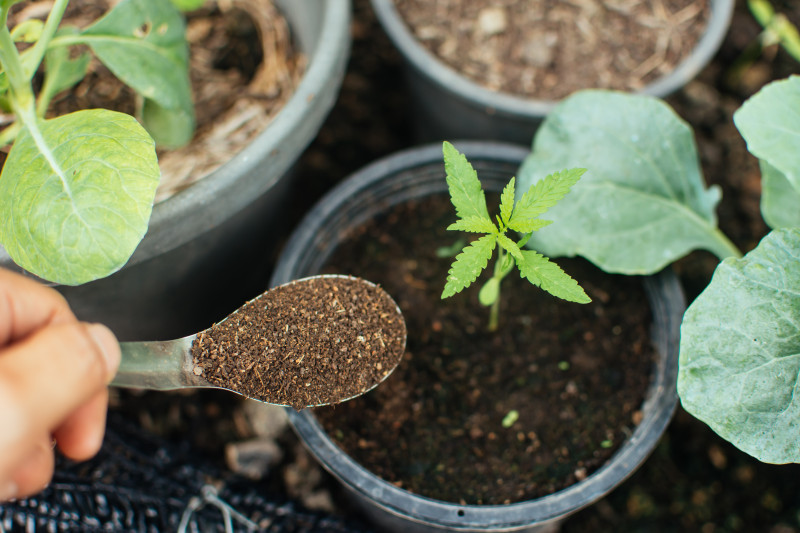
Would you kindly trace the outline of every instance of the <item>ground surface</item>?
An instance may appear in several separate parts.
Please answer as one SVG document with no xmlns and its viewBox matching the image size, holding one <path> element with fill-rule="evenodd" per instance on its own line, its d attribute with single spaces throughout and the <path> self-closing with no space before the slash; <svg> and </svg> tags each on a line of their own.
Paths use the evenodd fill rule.
<svg viewBox="0 0 800 533">
<path fill-rule="evenodd" d="M 726 443 L 679 407 L 669 428 L 652 456 L 634 476 L 600 502 L 568 519 L 564 532 L 674 531 L 707 533 L 725 531 L 787 533 L 800 531 L 800 465 L 778 466 L 761 464 Z M 721 229 L 744 251 L 752 249 L 767 230 L 758 211 L 760 184 L 756 161 L 749 155 L 731 120 L 732 111 L 766 82 L 800 72 L 800 65 L 781 50 L 769 49 L 755 56 L 753 63 L 738 71 L 734 69 L 758 34 L 759 28 L 740 0 L 731 29 L 716 59 L 687 87 L 668 101 L 695 129 L 707 182 L 721 185 L 724 195 L 719 211 Z M 313 144 L 302 157 L 298 167 L 299 186 L 294 199 L 296 219 L 331 186 L 366 164 L 412 144 L 408 96 L 403 86 L 399 58 L 375 21 L 368 0 L 354 0 L 353 41 L 352 54 L 339 100 Z M 136 407 L 135 414 L 145 427 L 173 436 L 192 434 L 202 452 L 222 462 L 225 441 L 244 441 L 272 429 L 254 430 L 256 416 L 228 394 L 210 394 L 197 397 L 176 396 L 162 417 L 151 416 L 144 407 Z M 336 485 L 304 454 L 295 437 L 278 423 L 271 440 L 278 444 L 275 461 L 265 482 L 303 500 L 306 504 L 344 513 L 351 511 L 337 496 Z M 688 297 L 693 298 L 707 284 L 716 261 L 704 252 L 696 252 L 676 265 Z M 790 13 L 796 23 L 800 21 L 800 11 L 793 0 L 774 3 Z M 277 420 L 269 414 L 262 421 L 268 426 Z M 138 406 L 147 406 L 149 395 L 143 395 Z M 209 417 L 220 422 L 212 426 L 207 423 Z"/>
</svg>

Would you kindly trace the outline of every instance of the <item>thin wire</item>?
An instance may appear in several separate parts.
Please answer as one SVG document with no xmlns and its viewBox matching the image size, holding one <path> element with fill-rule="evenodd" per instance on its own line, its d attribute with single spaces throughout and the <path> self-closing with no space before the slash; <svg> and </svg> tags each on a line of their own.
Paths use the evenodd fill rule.
<svg viewBox="0 0 800 533">
<path fill-rule="evenodd" d="M 207 504 L 211 504 L 219 509 L 223 516 L 225 531 L 227 533 L 233 533 L 233 519 L 244 525 L 250 530 L 258 530 L 258 525 L 237 511 L 224 501 L 218 497 L 217 489 L 211 485 L 206 484 L 201 491 L 201 497 L 195 496 L 190 499 L 182 515 L 177 533 L 187 533 L 187 529 L 193 514 Z"/>
</svg>

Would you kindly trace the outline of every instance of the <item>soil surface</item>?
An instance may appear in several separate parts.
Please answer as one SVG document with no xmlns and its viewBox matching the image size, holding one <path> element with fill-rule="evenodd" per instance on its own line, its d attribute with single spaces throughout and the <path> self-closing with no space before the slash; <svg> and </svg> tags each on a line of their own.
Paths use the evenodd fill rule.
<svg viewBox="0 0 800 533">
<path fill-rule="evenodd" d="M 679 407 L 669 427 L 654 453 L 630 479 L 592 506 L 568 518 L 562 529 L 565 533 L 674 532 L 737 532 L 800 533 L 800 465 L 764 465 L 728 444 Z M 756 44 L 761 29 L 750 14 L 745 1 L 738 0 L 731 27 L 718 54 L 697 78 L 667 100 L 694 129 L 706 181 L 721 186 L 724 195 L 717 211 L 720 227 L 744 252 L 751 250 L 768 231 L 759 213 L 760 179 L 757 161 L 748 152 L 731 119 L 733 111 L 769 81 L 800 73 L 800 64 L 775 45 L 762 49 Z M 296 167 L 300 186 L 293 200 L 295 224 L 317 198 L 345 177 L 381 157 L 415 144 L 409 95 L 403 83 L 401 60 L 377 23 L 368 0 L 353 0 L 353 49 L 339 99 L 318 135 Z M 190 439 L 198 452 L 222 464 L 239 445 L 260 437 L 276 443 L 282 452 L 261 475 L 259 482 L 283 491 L 308 506 L 351 516 L 356 513 L 332 478 L 307 454 L 293 433 L 275 421 L 279 413 L 262 418 L 263 410 L 256 416 L 252 405 L 229 393 L 208 390 L 197 393 L 132 393 L 114 390 L 114 409 L 137 421 L 143 429 L 180 441 Z M 674 265 L 690 301 L 706 286 L 718 261 L 707 252 L 695 252 Z M 800 5 L 794 0 L 775 0 L 771 4 L 800 25 Z M 271 273 L 264 272 L 265 284 Z"/>
<path fill-rule="evenodd" d="M 650 319 L 649 307 L 639 278 L 607 275 L 581 260 L 560 261 L 562 267 L 583 286 L 593 303 L 582 305 L 557 299 L 512 273 L 502 281 L 499 330 L 488 332 L 489 310 L 478 303 L 478 291 L 490 275 L 491 265 L 471 287 L 443 301 L 440 296 L 453 257 L 437 254 L 441 247 L 467 235 L 445 230 L 457 218 L 447 194 L 396 207 L 380 219 L 355 230 L 331 256 L 326 272 L 353 273 L 381 284 L 396 299 L 408 322 L 409 335 L 405 360 L 385 383 L 368 394 L 340 405 L 314 410 L 330 435 L 363 466 L 398 486 L 426 496 L 461 504 L 505 504 L 549 494 L 584 478 L 606 462 L 641 420 L 641 408 L 655 358 L 649 339 Z"/>
<path fill-rule="evenodd" d="M 486 88 L 538 100 L 558 100 L 579 89 L 598 88 L 630 90 L 639 89 L 670 72 L 691 53 L 706 27 L 710 14 L 710 0 L 660 0 L 640 2 L 613 0 L 539 0 L 535 2 L 468 0 L 394 0 L 398 12 L 422 45 L 448 65 Z"/>
<path fill-rule="evenodd" d="M 280 405 L 289 405 L 297 409 L 340 402 L 369 390 L 382 381 L 398 364 L 404 351 L 406 331 L 403 316 L 388 294 L 378 286 L 353 277 L 336 276 L 297 281 L 270 290 L 244 305 L 221 322 L 198 334 L 191 347 L 195 375 L 201 376 L 213 384 L 235 391 L 250 398 Z"/>
</svg>

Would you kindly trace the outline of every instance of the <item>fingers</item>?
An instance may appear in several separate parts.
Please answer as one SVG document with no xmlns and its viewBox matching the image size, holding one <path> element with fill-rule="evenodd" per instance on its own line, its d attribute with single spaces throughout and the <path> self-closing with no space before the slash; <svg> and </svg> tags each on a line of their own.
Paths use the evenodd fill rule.
<svg viewBox="0 0 800 533">
<path fill-rule="evenodd" d="M 76 446 L 78 455 L 83 454 L 97 442 L 97 433 L 90 436 L 88 443 L 79 443 L 73 432 L 78 428 L 96 423 L 100 405 L 105 405 L 105 396 L 97 399 L 116 372 L 120 358 L 119 346 L 113 334 L 104 326 L 74 322 L 47 327 L 0 351 L 0 425 L 3 429 L 0 434 L 0 480 L 7 479 L 26 458 L 31 449 L 31 445 L 54 432 L 58 433 L 63 423 L 67 447 Z M 79 417 L 74 421 L 71 417 L 74 413 Z"/>
<path fill-rule="evenodd" d="M 56 429 L 53 435 L 62 453 L 69 458 L 76 461 L 83 461 L 91 458 L 98 452 L 102 444 L 104 435 L 108 400 L 108 388 L 103 388 L 99 393 L 72 413 L 67 420 Z"/>
<path fill-rule="evenodd" d="M 25 336 L 32 332 L 48 325 L 76 320 L 65 299 L 56 291 L 33 280 L 7 270 L 0 269 L 0 347 Z"/>
<path fill-rule="evenodd" d="M 23 498 L 39 492 L 47 486 L 53 474 L 55 461 L 52 443 L 49 435 L 38 439 L 37 443 L 29 449 L 28 453 L 22 460 L 20 464 L 16 467 L 12 476 L 13 490 L 14 494 L 9 497 L 18 498 Z"/>
</svg>

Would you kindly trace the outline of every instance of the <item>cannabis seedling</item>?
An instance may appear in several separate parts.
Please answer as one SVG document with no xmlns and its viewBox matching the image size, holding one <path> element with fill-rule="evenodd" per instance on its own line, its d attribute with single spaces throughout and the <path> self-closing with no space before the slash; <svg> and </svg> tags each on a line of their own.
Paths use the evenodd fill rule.
<svg viewBox="0 0 800 533">
<path fill-rule="evenodd" d="M 444 141 L 443 152 L 447 182 L 452 202 L 460 219 L 446 229 L 485 234 L 463 248 L 450 268 L 442 295 L 443 299 L 452 296 L 472 284 L 486 267 L 496 248 L 498 252 L 492 277 L 479 290 L 479 300 L 482 305 L 490 307 L 489 330 L 494 332 L 498 325 L 501 280 L 517 265 L 521 276 L 555 296 L 572 302 L 587 303 L 591 301 L 577 282 L 546 257 L 536 251 L 523 249 L 533 233 L 553 222 L 538 218 L 560 200 L 580 178 L 587 169 L 576 168 L 553 173 L 535 184 L 515 203 L 515 177 L 505 186 L 500 199 L 500 211 L 495 223 L 489 215 L 484 192 L 475 170 L 466 158 L 451 143 Z M 506 234 L 510 230 L 523 236 L 516 242 Z"/>
</svg>

